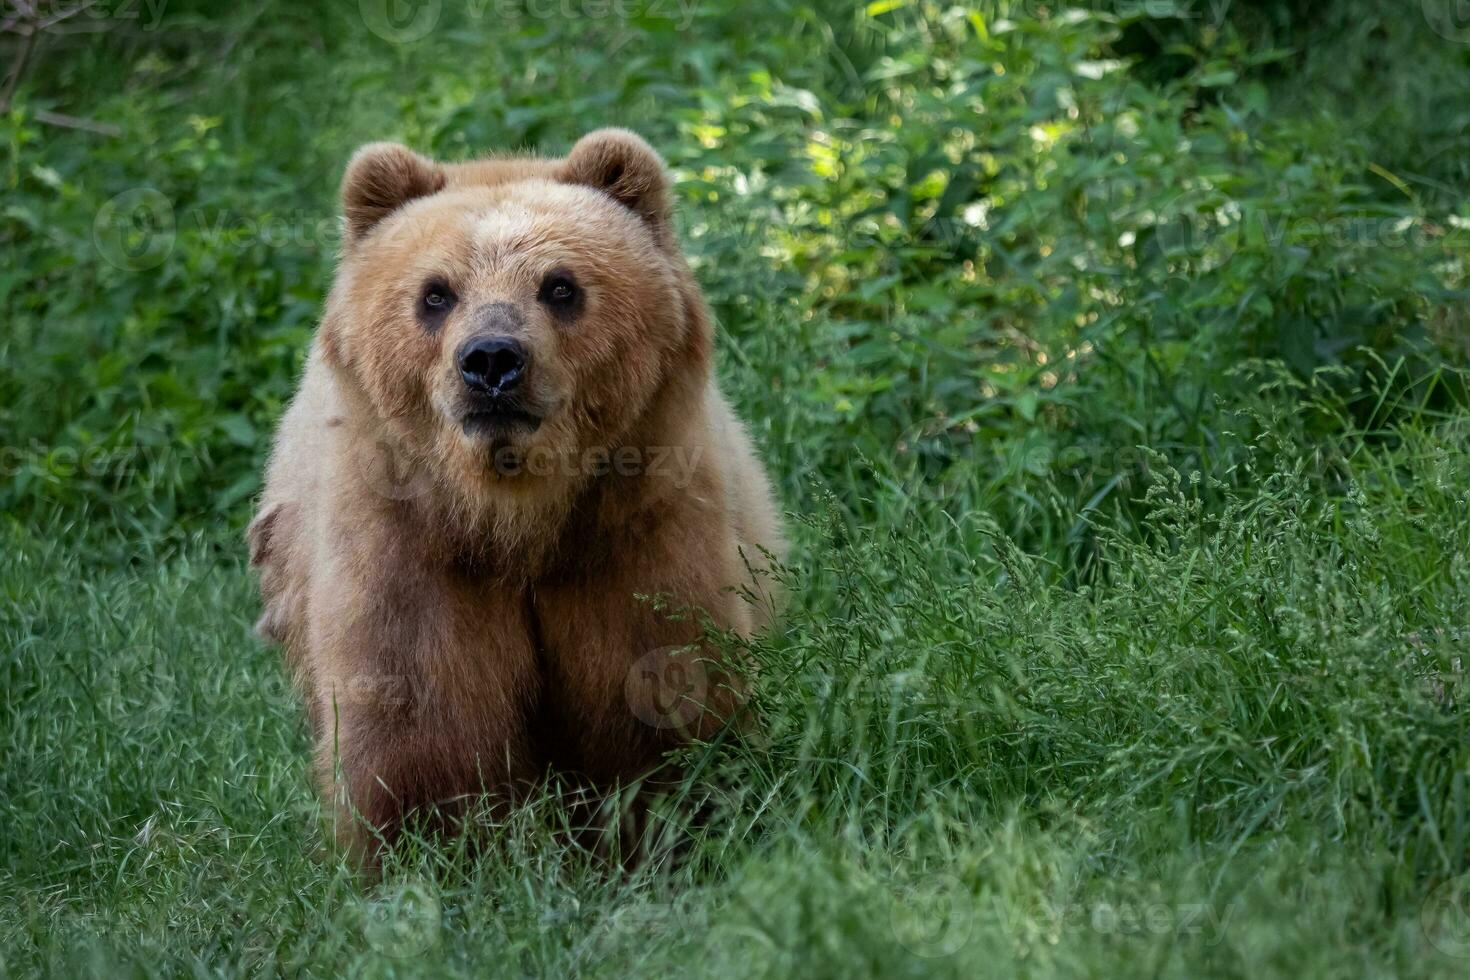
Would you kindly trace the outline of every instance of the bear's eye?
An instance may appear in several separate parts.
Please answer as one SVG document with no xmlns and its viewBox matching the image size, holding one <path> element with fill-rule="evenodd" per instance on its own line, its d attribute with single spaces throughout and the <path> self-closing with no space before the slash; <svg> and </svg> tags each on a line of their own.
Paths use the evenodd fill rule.
<svg viewBox="0 0 1470 980">
<path fill-rule="evenodd" d="M 559 269 L 548 274 L 542 282 L 538 295 L 538 300 L 560 316 L 570 316 L 577 312 L 581 304 L 582 294 L 571 274 Z"/>
<path fill-rule="evenodd" d="M 432 326 L 436 326 L 455 304 L 458 299 L 445 282 L 431 281 L 425 286 L 420 299 L 419 308 L 420 317 Z"/>
</svg>

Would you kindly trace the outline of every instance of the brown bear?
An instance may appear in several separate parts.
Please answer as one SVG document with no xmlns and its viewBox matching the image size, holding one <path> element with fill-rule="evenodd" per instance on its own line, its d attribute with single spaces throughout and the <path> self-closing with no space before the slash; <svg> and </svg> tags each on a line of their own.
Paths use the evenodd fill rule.
<svg viewBox="0 0 1470 980">
<path fill-rule="evenodd" d="M 344 846 L 369 863 L 410 817 L 451 814 L 468 798 L 509 800 L 557 771 L 607 790 L 647 774 L 673 744 L 727 722 L 741 698 L 705 635 L 709 624 L 745 636 L 769 623 L 776 599 L 768 572 L 785 548 L 770 485 L 746 433 L 712 378 L 712 323 L 671 224 L 668 175 L 658 154 L 632 132 L 608 128 L 583 137 L 564 158 L 504 157 L 454 164 L 435 162 L 396 144 L 371 144 L 355 154 L 343 178 L 344 241 L 337 275 L 296 396 L 280 425 L 257 514 L 247 533 L 264 600 L 259 632 L 281 643 L 302 688 L 316 740 L 316 776 Z"/>
</svg>

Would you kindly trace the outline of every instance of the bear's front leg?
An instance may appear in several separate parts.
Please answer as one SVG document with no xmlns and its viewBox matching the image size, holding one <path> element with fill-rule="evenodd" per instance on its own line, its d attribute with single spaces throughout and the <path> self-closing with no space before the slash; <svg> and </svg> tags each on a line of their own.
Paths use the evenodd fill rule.
<svg viewBox="0 0 1470 980">
<path fill-rule="evenodd" d="M 724 511 L 707 502 L 720 496 L 712 493 L 669 502 L 627 525 L 627 539 L 595 552 L 608 556 L 603 561 L 570 560 L 563 570 L 536 583 L 533 602 L 544 662 L 543 716 L 552 732 L 558 766 L 581 774 L 603 788 L 646 775 L 669 749 L 694 737 L 707 737 L 741 708 L 739 678 L 726 670 L 719 651 L 703 641 L 706 617 L 718 627 L 748 636 L 753 625 L 752 607 L 734 589 L 749 577 Z"/>
<path fill-rule="evenodd" d="M 318 784 L 334 813 L 336 837 L 353 856 L 370 865 L 383 845 L 392 843 L 408 822 L 424 830 L 450 830 L 467 805 L 487 794 L 493 802 L 508 803 L 540 773 L 540 764 L 528 739 L 529 718 L 539 694 L 539 677 L 521 593 L 443 570 L 425 567 L 403 553 L 365 561 L 360 554 L 340 564 L 313 617 L 315 712 L 322 722 L 316 756 Z"/>
</svg>

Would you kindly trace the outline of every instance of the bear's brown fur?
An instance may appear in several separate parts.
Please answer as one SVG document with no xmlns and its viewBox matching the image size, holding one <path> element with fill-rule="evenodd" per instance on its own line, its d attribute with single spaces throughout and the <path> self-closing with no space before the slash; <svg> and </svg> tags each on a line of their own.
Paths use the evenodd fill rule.
<svg viewBox="0 0 1470 980">
<path fill-rule="evenodd" d="M 411 815 L 453 813 L 455 801 L 486 794 L 503 801 L 555 770 L 605 788 L 644 775 L 677 740 L 725 721 L 739 699 L 700 643 L 703 617 L 745 635 L 768 623 L 774 598 L 765 568 L 784 548 L 769 483 L 746 435 L 711 377 L 712 325 L 672 229 L 666 172 L 657 154 L 634 133 L 609 129 L 588 134 L 563 159 L 503 158 L 443 165 L 394 144 L 369 144 L 350 161 L 342 185 L 345 237 L 340 267 L 298 393 L 280 425 L 259 509 L 248 535 L 264 598 L 260 632 L 280 642 L 304 690 L 316 738 L 316 779 L 337 813 L 338 837 L 368 861 Z M 668 703 L 671 671 L 684 685 L 705 707 Z M 668 605 L 700 614 L 670 616 Z"/>
</svg>

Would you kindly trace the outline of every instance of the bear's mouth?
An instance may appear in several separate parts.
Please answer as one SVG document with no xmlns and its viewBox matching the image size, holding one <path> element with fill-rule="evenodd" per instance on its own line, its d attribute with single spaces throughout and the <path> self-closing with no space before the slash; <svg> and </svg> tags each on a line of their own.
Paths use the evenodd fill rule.
<svg viewBox="0 0 1470 980">
<path fill-rule="evenodd" d="M 533 433 L 541 424 L 542 418 L 512 403 L 499 403 L 497 404 L 472 410 L 462 418 L 461 424 L 465 433 L 473 437 L 502 435 L 512 429 L 521 429 Z"/>
</svg>

